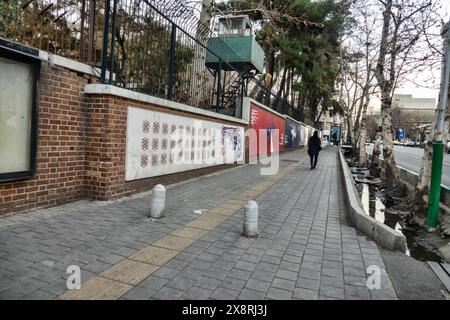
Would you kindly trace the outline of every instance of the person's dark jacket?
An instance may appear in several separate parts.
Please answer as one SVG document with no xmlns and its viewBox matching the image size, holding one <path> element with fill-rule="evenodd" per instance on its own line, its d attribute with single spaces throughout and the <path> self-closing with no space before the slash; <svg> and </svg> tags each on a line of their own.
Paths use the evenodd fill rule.
<svg viewBox="0 0 450 320">
<path fill-rule="evenodd" d="M 313 156 L 318 154 L 321 149 L 321 141 L 319 137 L 317 136 L 313 136 L 309 139 L 308 148 L 308 155 Z"/>
</svg>

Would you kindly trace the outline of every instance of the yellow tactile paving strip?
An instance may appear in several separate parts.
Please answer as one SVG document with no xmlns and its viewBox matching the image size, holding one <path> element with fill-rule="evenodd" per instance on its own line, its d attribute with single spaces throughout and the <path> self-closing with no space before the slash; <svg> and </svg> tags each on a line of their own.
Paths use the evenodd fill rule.
<svg viewBox="0 0 450 320">
<path fill-rule="evenodd" d="M 219 205 L 211 210 L 206 214 L 200 216 L 186 225 L 178 229 L 128 257 L 102 272 L 93 278 L 81 284 L 81 288 L 77 290 L 69 290 L 57 297 L 57 299 L 80 300 L 90 300 L 105 299 L 112 300 L 117 299 L 173 258 L 194 242 L 219 225 L 242 208 L 248 200 L 255 198 L 284 177 L 299 164 L 295 164 L 290 164 L 283 168 L 275 175 L 271 176 L 266 179 L 251 186 L 243 192 Z M 307 158 L 300 159 L 300 164 Z"/>
</svg>

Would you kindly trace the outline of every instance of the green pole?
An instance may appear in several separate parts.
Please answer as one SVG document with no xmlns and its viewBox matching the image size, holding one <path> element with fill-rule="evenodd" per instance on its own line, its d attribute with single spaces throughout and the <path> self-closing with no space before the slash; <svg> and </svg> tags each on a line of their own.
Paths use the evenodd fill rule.
<svg viewBox="0 0 450 320">
<path fill-rule="evenodd" d="M 430 189 L 428 203 L 428 218 L 427 225 L 429 230 L 431 231 L 435 229 L 438 223 L 438 219 L 440 207 L 439 208 L 440 199 L 442 168 L 443 157 L 444 145 L 441 141 L 433 142 L 432 168 L 431 174 Z"/>
<path fill-rule="evenodd" d="M 449 79 L 450 75 L 450 22 L 443 27 L 442 34 L 444 41 L 444 56 L 442 65 L 441 82 L 437 114 L 437 118 L 434 137 L 433 147 L 432 166 L 429 197 L 428 202 L 428 215 L 427 226 L 429 231 L 435 230 L 438 224 L 440 196 L 443 156 L 444 146 L 442 142 L 444 131 L 444 124 L 447 107 Z"/>
</svg>

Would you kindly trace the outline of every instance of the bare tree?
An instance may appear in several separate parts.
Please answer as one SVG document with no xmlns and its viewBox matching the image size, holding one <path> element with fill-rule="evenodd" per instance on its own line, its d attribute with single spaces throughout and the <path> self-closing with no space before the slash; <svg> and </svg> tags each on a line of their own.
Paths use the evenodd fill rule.
<svg viewBox="0 0 450 320">
<path fill-rule="evenodd" d="M 379 53 L 375 71 L 377 83 L 381 91 L 381 114 L 383 145 L 383 154 L 385 165 L 386 187 L 391 188 L 399 185 L 399 175 L 394 158 L 393 149 L 392 104 L 392 99 L 395 89 L 408 73 L 433 63 L 433 52 L 429 49 L 432 42 L 428 30 L 440 22 L 436 18 L 436 11 L 438 4 L 430 0 L 378 0 L 383 16 Z"/>
</svg>

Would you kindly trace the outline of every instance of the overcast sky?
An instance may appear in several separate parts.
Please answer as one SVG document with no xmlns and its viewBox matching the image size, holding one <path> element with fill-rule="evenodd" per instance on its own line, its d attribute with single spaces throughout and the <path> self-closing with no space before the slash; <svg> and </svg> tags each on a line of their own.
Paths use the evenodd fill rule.
<svg viewBox="0 0 450 320">
<path fill-rule="evenodd" d="M 397 90 L 397 93 L 407 93 L 411 94 L 415 97 L 435 97 L 437 102 L 437 100 L 439 93 L 440 80 L 441 76 L 440 71 L 433 73 L 434 78 L 432 81 L 423 83 L 423 86 L 418 86 L 412 83 L 407 83 L 404 87 Z M 450 0 L 440 0 L 443 7 L 443 16 L 447 17 L 447 21 L 449 21 L 450 13 Z M 419 73 L 415 78 L 416 82 L 422 82 L 420 79 L 422 78 Z M 431 89 L 428 87 L 433 87 L 436 89 Z"/>
</svg>

